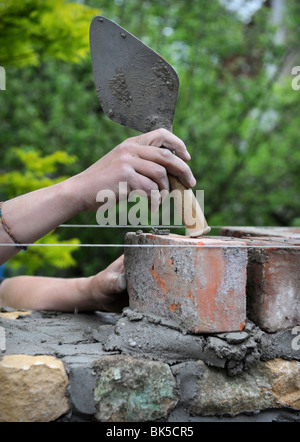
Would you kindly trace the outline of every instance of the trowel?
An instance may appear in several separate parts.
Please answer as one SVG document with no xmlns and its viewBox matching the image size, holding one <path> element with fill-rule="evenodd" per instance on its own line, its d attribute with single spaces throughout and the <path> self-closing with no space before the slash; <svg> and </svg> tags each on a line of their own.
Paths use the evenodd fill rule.
<svg viewBox="0 0 300 442">
<path fill-rule="evenodd" d="M 144 133 L 160 128 L 164 128 L 171 131 L 177 102 L 179 87 L 179 78 L 173 67 L 158 54 L 130 33 L 112 21 L 104 17 L 98 16 L 93 19 L 90 29 L 90 43 L 92 64 L 97 92 L 102 108 L 107 117 L 115 122 Z M 209 233 L 211 229 L 208 225 L 201 208 L 192 190 L 184 187 L 177 177 L 169 175 L 170 188 L 176 207 L 179 211 L 191 237 L 197 237 Z"/>
</svg>

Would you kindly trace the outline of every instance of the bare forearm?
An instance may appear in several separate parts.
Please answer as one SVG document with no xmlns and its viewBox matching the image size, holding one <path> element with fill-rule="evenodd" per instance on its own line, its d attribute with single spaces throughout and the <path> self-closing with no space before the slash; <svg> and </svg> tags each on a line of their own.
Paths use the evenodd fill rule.
<svg viewBox="0 0 300 442">
<path fill-rule="evenodd" d="M 21 276 L 5 280 L 0 287 L 0 307 L 10 307 L 18 309 L 31 309 L 39 311 L 44 310 L 57 310 L 67 312 L 72 312 L 76 309 L 80 311 L 85 310 L 93 309 L 89 296 L 89 291 L 90 278 L 70 279 L 65 279 L 40 277 Z"/>
<path fill-rule="evenodd" d="M 77 202 L 75 189 L 73 189 L 71 179 L 62 183 L 27 194 L 5 202 L 2 206 L 2 214 L 5 221 L 14 237 L 19 243 L 24 244 L 33 243 L 58 226 L 80 212 L 80 207 Z M 0 265 L 19 252 L 16 247 L 0 247 Z M 4 230 L 0 222 L 0 243 L 5 244 L 14 245 L 13 241 Z"/>
<path fill-rule="evenodd" d="M 124 257 L 122 256 L 104 270 L 94 276 L 87 278 L 67 279 L 40 277 L 22 276 L 4 280 L 0 286 L 0 308 L 5 306 L 17 309 L 42 310 L 57 310 L 65 312 L 84 311 L 98 311 L 121 312 L 124 307 L 128 306 L 128 297 L 126 293 L 126 282 L 124 274 Z"/>
</svg>

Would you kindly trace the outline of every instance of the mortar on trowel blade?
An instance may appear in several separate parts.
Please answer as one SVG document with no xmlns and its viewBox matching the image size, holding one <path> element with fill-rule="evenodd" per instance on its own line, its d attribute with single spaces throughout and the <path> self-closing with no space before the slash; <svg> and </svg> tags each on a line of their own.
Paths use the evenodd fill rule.
<svg viewBox="0 0 300 442">
<path fill-rule="evenodd" d="M 247 248 L 244 242 L 221 237 L 214 237 L 192 238 L 173 234 L 165 235 L 138 233 L 127 233 L 125 241 L 125 272 L 129 297 L 130 308 L 147 315 L 158 315 L 173 321 L 186 331 L 192 333 L 218 333 L 244 330 L 246 317 Z"/>
</svg>

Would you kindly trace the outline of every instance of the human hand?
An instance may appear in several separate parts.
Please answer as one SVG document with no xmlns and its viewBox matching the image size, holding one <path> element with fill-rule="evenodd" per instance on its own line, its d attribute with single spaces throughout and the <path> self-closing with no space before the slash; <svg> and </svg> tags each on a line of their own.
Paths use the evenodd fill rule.
<svg viewBox="0 0 300 442">
<path fill-rule="evenodd" d="M 145 192 L 150 200 L 152 190 L 169 190 L 169 183 L 168 174 L 175 176 L 180 180 L 185 187 L 190 188 L 196 186 L 196 181 L 189 167 L 186 162 L 190 160 L 190 156 L 183 141 L 165 129 L 159 129 L 152 132 L 128 139 L 115 148 L 88 169 L 71 179 L 74 183 L 81 207 L 81 211 L 86 210 L 96 210 L 99 206 L 96 201 L 96 196 L 100 190 L 112 190 L 116 196 L 116 201 L 119 201 L 119 182 L 127 182 L 128 195 L 131 191 L 140 190 Z"/>
<path fill-rule="evenodd" d="M 126 291 L 126 281 L 124 271 L 124 255 L 123 255 L 103 271 L 96 275 L 88 279 L 88 286 L 86 290 L 86 295 L 89 299 L 95 310 L 111 312 L 122 312 L 123 308 L 127 307 L 129 303 L 128 299 L 128 295 Z"/>
</svg>

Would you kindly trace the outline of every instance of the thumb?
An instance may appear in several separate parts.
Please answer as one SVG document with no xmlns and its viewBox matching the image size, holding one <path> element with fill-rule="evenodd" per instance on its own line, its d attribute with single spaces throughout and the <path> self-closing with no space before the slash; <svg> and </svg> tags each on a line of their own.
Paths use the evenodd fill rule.
<svg viewBox="0 0 300 442">
<path fill-rule="evenodd" d="M 120 291 L 121 292 L 125 291 L 127 287 L 127 283 L 126 278 L 124 274 L 123 274 L 118 277 L 117 286 Z"/>
</svg>

